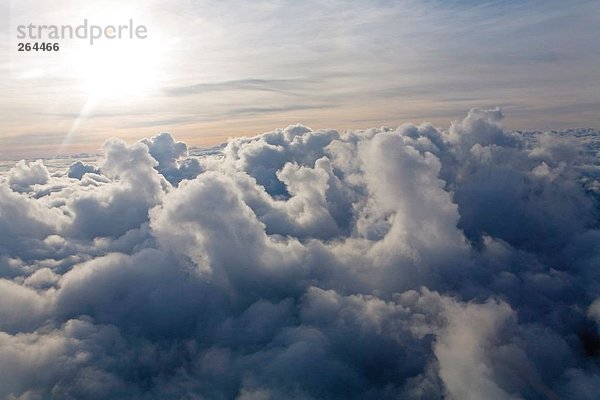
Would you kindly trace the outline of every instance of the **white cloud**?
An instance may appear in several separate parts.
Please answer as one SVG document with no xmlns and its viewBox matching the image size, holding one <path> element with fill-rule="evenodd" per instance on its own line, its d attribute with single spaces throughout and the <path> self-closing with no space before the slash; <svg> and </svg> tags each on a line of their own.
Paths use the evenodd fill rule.
<svg viewBox="0 0 600 400">
<path fill-rule="evenodd" d="M 189 155 L 186 145 L 165 134 L 130 145 L 116 139 L 107 142 L 99 165 L 74 164 L 48 168 L 40 164 L 19 163 L 0 183 L 0 375 L 2 398 L 94 398 L 137 399 L 224 398 L 256 399 L 371 398 L 594 398 L 600 343 L 598 315 L 598 195 L 592 188 L 600 180 L 591 150 L 595 140 L 564 139 L 560 133 L 510 133 L 503 130 L 501 111 L 476 109 L 444 131 L 427 124 L 343 132 L 317 131 L 298 125 L 252 137 L 231 139 L 221 151 Z"/>
<path fill-rule="evenodd" d="M 20 160 L 9 172 L 8 177 L 8 182 L 13 190 L 22 191 L 27 191 L 30 186 L 37 184 L 44 184 L 48 182 L 50 176 L 47 169 L 44 165 L 42 160 L 38 160 L 33 162 L 28 163 L 24 160 Z"/>
</svg>

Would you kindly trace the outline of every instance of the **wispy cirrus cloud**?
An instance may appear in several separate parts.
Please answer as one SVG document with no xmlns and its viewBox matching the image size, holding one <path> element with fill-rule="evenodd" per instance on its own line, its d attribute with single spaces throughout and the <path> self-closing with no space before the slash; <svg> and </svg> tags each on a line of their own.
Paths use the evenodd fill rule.
<svg viewBox="0 0 600 400">
<path fill-rule="evenodd" d="M 294 90 L 304 89 L 309 82 L 308 80 L 292 79 L 242 79 L 236 80 L 211 83 L 198 83 L 186 86 L 174 87 L 168 87 L 163 90 L 168 96 L 181 96 L 199 94 L 222 91 L 261 91 L 282 93 L 290 95 L 294 95 Z"/>
</svg>

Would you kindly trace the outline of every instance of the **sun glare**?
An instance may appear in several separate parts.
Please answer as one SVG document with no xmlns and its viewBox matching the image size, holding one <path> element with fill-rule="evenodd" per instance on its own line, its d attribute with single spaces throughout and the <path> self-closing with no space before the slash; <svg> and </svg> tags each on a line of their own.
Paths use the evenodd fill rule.
<svg viewBox="0 0 600 400">
<path fill-rule="evenodd" d="M 73 63 L 84 88 L 93 99 L 108 98 L 116 100 L 122 100 L 131 97 L 147 94 L 157 87 L 158 71 L 160 57 L 152 43 L 137 41 L 133 43 L 121 40 L 117 40 L 79 48 L 74 52 Z"/>
</svg>

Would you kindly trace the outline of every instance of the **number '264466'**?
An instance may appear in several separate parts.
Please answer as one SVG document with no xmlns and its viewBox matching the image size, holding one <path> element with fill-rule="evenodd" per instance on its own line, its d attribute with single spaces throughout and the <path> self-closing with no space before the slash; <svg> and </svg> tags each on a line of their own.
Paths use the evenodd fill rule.
<svg viewBox="0 0 600 400">
<path fill-rule="evenodd" d="M 18 43 L 18 51 L 59 51 L 60 47 L 59 48 L 59 43 L 43 42 L 39 43 L 35 42 L 33 43 Z"/>
</svg>

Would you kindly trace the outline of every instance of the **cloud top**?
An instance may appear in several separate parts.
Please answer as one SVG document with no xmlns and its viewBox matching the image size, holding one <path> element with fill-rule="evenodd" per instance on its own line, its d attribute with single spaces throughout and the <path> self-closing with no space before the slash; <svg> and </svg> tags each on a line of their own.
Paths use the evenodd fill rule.
<svg viewBox="0 0 600 400">
<path fill-rule="evenodd" d="M 42 162 L 19 162 L 0 180 L 0 382 L 0 397 L 11 399 L 77 398 L 152 399 L 390 399 L 394 398 L 511 399 L 593 399 L 600 389 L 599 227 L 600 167 L 594 153 L 600 137 L 599 132 L 537 133 L 509 132 L 503 129 L 501 110 L 473 110 L 445 131 L 428 124 L 339 132 L 296 125 L 255 136 L 231 139 L 222 150 L 191 155 L 185 144 L 164 133 L 130 145 L 116 138 L 106 142 L 98 165 L 76 163 L 65 169 L 45 167 Z"/>
</svg>

